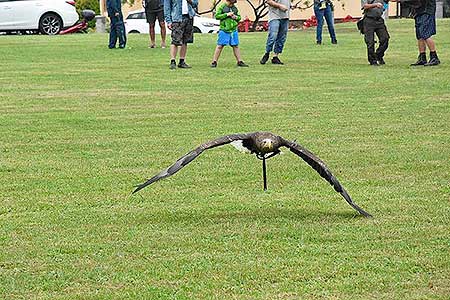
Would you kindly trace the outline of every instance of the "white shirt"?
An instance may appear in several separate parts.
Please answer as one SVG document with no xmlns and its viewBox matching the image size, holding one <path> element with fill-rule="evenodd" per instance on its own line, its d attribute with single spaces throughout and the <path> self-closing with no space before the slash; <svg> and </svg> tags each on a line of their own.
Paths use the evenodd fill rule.
<svg viewBox="0 0 450 300">
<path fill-rule="evenodd" d="M 184 15 L 189 13 L 188 9 L 188 5 L 187 0 L 182 0 L 182 14 Z"/>
</svg>

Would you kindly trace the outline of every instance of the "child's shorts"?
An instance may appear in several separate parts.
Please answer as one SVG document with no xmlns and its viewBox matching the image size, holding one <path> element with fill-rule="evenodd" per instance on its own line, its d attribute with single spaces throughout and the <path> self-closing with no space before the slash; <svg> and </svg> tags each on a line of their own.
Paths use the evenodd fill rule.
<svg viewBox="0 0 450 300">
<path fill-rule="evenodd" d="M 233 46 L 238 46 L 239 42 L 238 35 L 238 31 L 236 30 L 232 32 L 227 32 L 220 30 L 219 29 L 218 36 L 217 45 L 224 46 L 228 45 Z"/>
</svg>

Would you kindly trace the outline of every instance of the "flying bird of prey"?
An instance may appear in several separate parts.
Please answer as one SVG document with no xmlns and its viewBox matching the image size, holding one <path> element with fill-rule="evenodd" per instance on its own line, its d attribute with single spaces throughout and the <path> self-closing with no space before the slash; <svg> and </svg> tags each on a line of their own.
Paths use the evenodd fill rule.
<svg viewBox="0 0 450 300">
<path fill-rule="evenodd" d="M 252 154 L 255 154 L 258 159 L 262 160 L 263 166 L 263 172 L 264 190 L 267 190 L 266 164 L 266 160 L 281 153 L 279 148 L 285 147 L 301 158 L 315 170 L 319 173 L 319 175 L 331 184 L 336 192 L 340 193 L 347 203 L 365 217 L 370 217 L 372 216 L 354 203 L 347 192 L 328 168 L 325 163 L 311 152 L 296 142 L 287 140 L 280 136 L 275 135 L 269 132 L 254 132 L 245 134 L 233 134 L 221 137 L 203 144 L 188 153 L 179 159 L 172 165 L 154 176 L 145 182 L 137 186 L 133 194 L 147 186 L 161 179 L 171 176 L 177 172 L 192 161 L 204 151 L 213 148 L 231 143 L 235 144 L 237 142 L 241 143 L 242 147 Z"/>
</svg>

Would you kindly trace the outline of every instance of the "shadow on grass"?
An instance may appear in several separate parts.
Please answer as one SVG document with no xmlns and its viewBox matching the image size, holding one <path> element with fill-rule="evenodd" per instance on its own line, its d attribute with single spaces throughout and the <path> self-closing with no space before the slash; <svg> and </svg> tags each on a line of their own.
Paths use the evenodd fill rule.
<svg viewBox="0 0 450 300">
<path fill-rule="evenodd" d="M 257 222 L 266 223 L 281 222 L 284 220 L 295 222 L 315 223 L 326 222 L 345 222 L 353 219 L 362 220 L 367 219 L 362 216 L 351 211 L 307 210 L 296 208 L 280 208 L 276 207 L 264 208 L 254 208 L 248 209 L 239 209 L 211 211 L 192 210 L 188 211 L 179 210 L 171 212 L 166 211 L 162 212 L 146 214 L 142 215 L 147 223 L 186 224 L 201 224 L 210 223 L 214 224 L 223 223 L 253 223 Z"/>
</svg>

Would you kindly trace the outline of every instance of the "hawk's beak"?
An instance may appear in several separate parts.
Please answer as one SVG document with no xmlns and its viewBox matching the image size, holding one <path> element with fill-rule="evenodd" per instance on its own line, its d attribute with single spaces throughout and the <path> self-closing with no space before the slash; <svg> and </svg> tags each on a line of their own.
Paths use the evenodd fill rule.
<svg viewBox="0 0 450 300">
<path fill-rule="evenodd" d="M 266 148 L 267 152 L 271 152 L 273 149 L 273 142 L 271 140 L 267 139 L 262 142 L 264 142 L 264 146 L 263 146 L 265 150 Z"/>
</svg>

